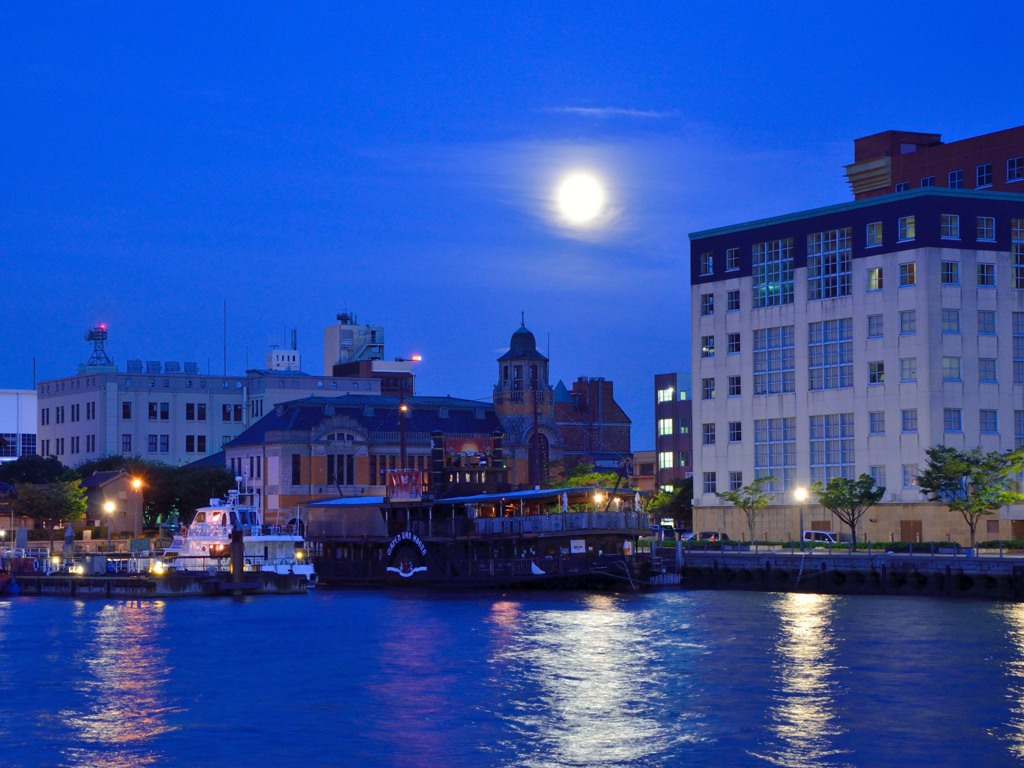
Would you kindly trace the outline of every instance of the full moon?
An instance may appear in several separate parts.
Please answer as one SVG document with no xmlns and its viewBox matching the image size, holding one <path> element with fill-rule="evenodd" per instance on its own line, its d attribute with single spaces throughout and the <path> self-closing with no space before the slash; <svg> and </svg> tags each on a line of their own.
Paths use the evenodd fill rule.
<svg viewBox="0 0 1024 768">
<path fill-rule="evenodd" d="M 605 192 L 599 180 L 592 175 L 585 173 L 573 173 L 564 179 L 558 187 L 556 198 L 559 211 L 567 222 L 574 225 L 584 225 L 593 221 L 602 213 L 605 203 Z"/>
</svg>

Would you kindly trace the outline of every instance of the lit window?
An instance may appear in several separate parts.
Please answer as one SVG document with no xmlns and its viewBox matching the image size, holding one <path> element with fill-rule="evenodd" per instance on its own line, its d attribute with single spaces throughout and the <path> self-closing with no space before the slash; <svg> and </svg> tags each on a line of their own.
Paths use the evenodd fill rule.
<svg viewBox="0 0 1024 768">
<path fill-rule="evenodd" d="M 755 308 L 762 308 L 770 306 L 779 306 L 793 303 L 794 288 L 793 279 L 794 271 L 793 238 L 788 238 L 754 244 L 752 251 L 752 282 Z"/>
<path fill-rule="evenodd" d="M 914 216 L 907 216 L 905 217 L 900 217 L 898 221 L 898 240 L 902 242 L 915 240 L 916 234 L 916 225 Z"/>
<path fill-rule="evenodd" d="M 918 466 L 917 464 L 904 464 L 902 467 L 902 473 L 903 487 L 908 489 L 918 487 L 918 482 L 917 477 L 919 473 Z"/>
<path fill-rule="evenodd" d="M 674 392 L 674 388 L 670 387 L 667 388 L 659 389 L 657 393 L 657 401 L 660 403 L 665 402 L 669 402 L 673 400 Z"/>
<path fill-rule="evenodd" d="M 868 279 L 867 286 L 867 291 L 880 291 L 883 287 L 883 271 L 882 267 L 874 267 L 867 270 Z"/>
<path fill-rule="evenodd" d="M 883 245 L 883 226 L 882 222 L 871 222 L 866 225 L 866 247 L 876 247 Z"/>
<path fill-rule="evenodd" d="M 669 418 L 658 419 L 658 436 L 664 436 L 673 434 L 673 420 Z"/>
<path fill-rule="evenodd" d="M 706 336 L 702 336 L 701 341 L 701 358 L 709 358 L 714 357 L 715 347 L 715 340 L 713 335 Z"/>
<path fill-rule="evenodd" d="M 912 286 L 916 285 L 916 265 L 914 262 L 899 264 L 899 283 L 900 287 Z"/>
</svg>

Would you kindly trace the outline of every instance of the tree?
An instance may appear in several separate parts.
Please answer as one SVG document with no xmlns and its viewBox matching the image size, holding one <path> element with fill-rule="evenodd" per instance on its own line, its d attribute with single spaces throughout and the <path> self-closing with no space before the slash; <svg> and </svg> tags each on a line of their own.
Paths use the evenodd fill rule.
<svg viewBox="0 0 1024 768">
<path fill-rule="evenodd" d="M 716 493 L 719 498 L 732 504 L 736 507 L 742 509 L 745 515 L 750 539 L 753 542 L 756 538 L 756 524 L 763 511 L 774 497 L 774 493 L 765 491 L 764 486 L 773 483 L 776 479 L 772 476 L 766 476 L 754 480 L 753 482 L 736 490 Z"/>
<path fill-rule="evenodd" d="M 40 484 L 20 483 L 16 485 L 17 499 L 15 503 L 15 512 L 38 521 L 49 531 L 49 539 L 52 546 L 54 528 L 61 523 L 73 522 L 84 518 L 87 507 L 86 490 L 80 486 L 79 479 Z"/>
<path fill-rule="evenodd" d="M 1024 494 L 1011 490 L 1014 477 L 1024 469 L 1024 449 L 984 452 L 979 447 L 965 451 L 942 445 L 926 449 L 928 466 L 916 479 L 921 492 L 929 494 L 929 500 L 943 503 L 951 510 L 959 511 L 970 529 L 970 548 L 976 547 L 976 527 L 982 516 L 994 514 L 1000 507 L 1024 501 Z"/>
<path fill-rule="evenodd" d="M 617 481 L 621 482 L 621 476 L 616 472 L 598 472 L 593 465 L 584 463 L 572 468 L 566 475 L 564 483 L 565 487 L 612 487 L 616 485 Z"/>
<path fill-rule="evenodd" d="M 46 457 L 33 454 L 21 456 L 12 462 L 0 463 L 0 482 L 5 482 L 13 485 L 19 483 L 50 483 L 66 477 L 67 469 L 59 460 L 52 456 Z"/>
<path fill-rule="evenodd" d="M 855 550 L 857 539 L 857 529 L 860 519 L 869 508 L 879 502 L 885 494 L 885 488 L 876 486 L 874 479 L 870 475 L 861 474 L 856 480 L 843 477 L 834 477 L 824 486 L 819 482 L 814 483 L 811 490 L 817 497 L 818 503 L 827 509 L 849 528 L 851 533 L 850 551 Z"/>
<path fill-rule="evenodd" d="M 671 518 L 683 529 L 692 530 L 692 500 L 693 492 L 692 477 L 676 483 L 673 491 L 659 491 L 651 500 L 647 506 L 647 511 L 657 518 Z"/>
</svg>

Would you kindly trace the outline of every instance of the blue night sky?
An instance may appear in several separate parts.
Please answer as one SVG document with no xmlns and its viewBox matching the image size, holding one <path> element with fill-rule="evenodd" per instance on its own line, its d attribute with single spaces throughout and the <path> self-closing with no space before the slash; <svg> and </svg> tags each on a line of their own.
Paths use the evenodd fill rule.
<svg viewBox="0 0 1024 768">
<path fill-rule="evenodd" d="M 0 370 L 0 388 L 29 388 L 37 380 L 71 375 L 91 351 L 82 334 L 97 321 L 110 325 L 109 351 L 121 368 L 128 359 L 194 361 L 215 375 L 224 371 L 224 305 L 227 301 L 227 372 L 264 366 L 266 352 L 296 328 L 306 372 L 322 373 L 322 332 L 343 309 L 384 328 L 389 358 L 421 353 L 417 392 L 489 400 L 499 357 L 525 311 L 526 324 L 552 359 L 552 382 L 599 375 L 614 381 L 617 399 L 634 421 L 633 448 L 653 448 L 653 374 L 688 369 L 688 232 L 850 200 L 841 166 L 853 161 L 852 139 L 891 128 L 940 133 L 949 141 L 1019 125 L 1020 113 L 1019 7 L 1014 3 L 856 3 L 667 2 L 570 4 L 547 1 L 509 3 L 70 3 L 8 2 L 0 6 L 0 262 L 3 275 L 5 360 Z M 554 190 L 565 173 L 582 168 L 604 181 L 608 206 L 595 226 L 567 227 L 553 208 Z"/>
</svg>

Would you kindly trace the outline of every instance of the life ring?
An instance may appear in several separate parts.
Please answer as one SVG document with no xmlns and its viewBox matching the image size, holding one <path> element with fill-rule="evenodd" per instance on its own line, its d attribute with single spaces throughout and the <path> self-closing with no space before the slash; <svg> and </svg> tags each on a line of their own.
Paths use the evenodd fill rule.
<svg viewBox="0 0 1024 768">
<path fill-rule="evenodd" d="M 37 559 L 33 559 L 33 570 L 37 572 L 39 571 L 39 563 Z"/>
</svg>

